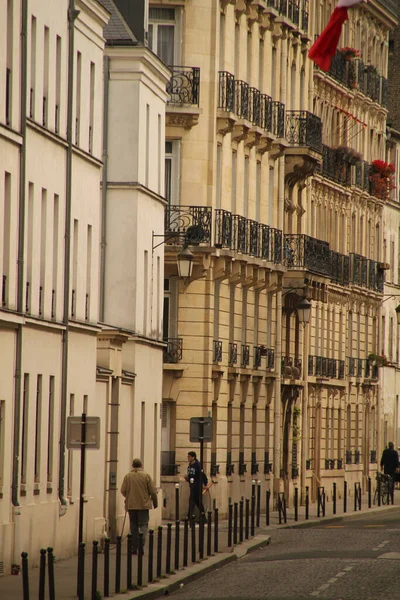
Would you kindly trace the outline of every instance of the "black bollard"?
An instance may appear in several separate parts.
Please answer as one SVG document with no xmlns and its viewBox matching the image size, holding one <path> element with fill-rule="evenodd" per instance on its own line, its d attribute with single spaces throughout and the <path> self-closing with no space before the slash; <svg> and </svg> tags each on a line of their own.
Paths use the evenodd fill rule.
<svg viewBox="0 0 400 600">
<path fill-rule="evenodd" d="M 115 591 L 116 593 L 120 593 L 121 571 L 121 562 L 122 540 L 121 536 L 117 536 L 116 541 L 116 565 L 115 570 L 116 568 L 115 575 Z"/>
<path fill-rule="evenodd" d="M 97 591 L 97 585 L 98 563 L 98 540 L 93 541 L 92 558 L 92 581 L 91 596 L 91 600 L 96 600 L 98 596 Z"/>
<path fill-rule="evenodd" d="M 319 518 L 320 516 L 322 504 L 322 495 L 321 491 L 322 489 L 323 488 L 319 487 L 317 489 L 317 517 Z"/>
<path fill-rule="evenodd" d="M 23 593 L 23 600 L 29 600 L 29 586 L 28 565 L 28 555 L 25 551 L 21 554 L 22 562 L 22 571 Z"/>
<path fill-rule="evenodd" d="M 47 547 L 48 559 L 47 558 L 48 566 L 48 582 L 49 596 L 49 600 L 55 600 L 55 589 L 54 566 L 54 559 L 53 548 L 49 547 L 48 549 Z"/>
<path fill-rule="evenodd" d="M 231 547 L 232 545 L 232 529 L 233 511 L 233 507 L 231 503 L 229 503 L 228 510 L 228 547 Z"/>
<path fill-rule="evenodd" d="M 176 484 L 175 485 L 175 521 L 178 521 L 180 517 L 180 484 L 178 483 Z"/>
<path fill-rule="evenodd" d="M 337 491 L 337 486 L 335 482 L 333 484 L 333 514 L 336 515 L 336 509 Z"/>
<path fill-rule="evenodd" d="M 368 477 L 368 508 L 371 508 L 372 504 L 372 486 L 371 477 Z"/>
<path fill-rule="evenodd" d="M 361 511 L 362 505 L 362 494 L 361 483 L 359 483 L 359 490 L 358 501 L 359 507 L 358 505 L 359 511 Z"/>
<path fill-rule="evenodd" d="M 346 513 L 347 511 L 347 481 L 344 481 L 344 486 L 343 503 L 343 512 Z"/>
<path fill-rule="evenodd" d="M 325 517 L 326 501 L 326 497 L 325 490 L 323 487 L 322 499 L 323 503 L 322 504 L 322 516 Z"/>
<path fill-rule="evenodd" d="M 298 521 L 298 489 L 299 488 L 295 487 L 294 492 L 294 520 L 297 521 Z"/>
<path fill-rule="evenodd" d="M 85 553 L 85 543 L 80 543 L 78 550 L 78 593 L 77 595 L 79 600 L 84 600 L 84 575 Z"/>
<path fill-rule="evenodd" d="M 196 518 L 192 517 L 191 522 L 191 557 L 192 563 L 196 563 L 196 534 L 195 523 L 195 519 Z"/>
<path fill-rule="evenodd" d="M 259 480 L 257 483 L 257 500 L 256 519 L 256 527 L 259 528 L 260 526 L 261 506 L 261 483 Z"/>
<path fill-rule="evenodd" d="M 162 526 L 158 526 L 157 547 L 157 560 L 156 575 L 157 579 L 161 579 L 162 565 L 162 536 L 163 530 Z"/>
<path fill-rule="evenodd" d="M 180 522 L 178 519 L 175 524 L 175 560 L 174 565 L 175 571 L 179 571 L 180 551 Z"/>
<path fill-rule="evenodd" d="M 238 504 L 236 501 L 234 504 L 234 508 L 233 527 L 233 544 L 237 546 L 238 540 Z"/>
<path fill-rule="evenodd" d="M 138 546 L 138 551 L 137 572 L 137 584 L 140 588 L 141 587 L 143 583 L 143 545 L 144 547 L 143 540 L 143 533 L 141 532 L 139 533 Z"/>
<path fill-rule="evenodd" d="M 306 486 L 305 491 L 305 519 L 308 520 L 309 518 L 309 486 Z"/>
<path fill-rule="evenodd" d="M 239 503 L 239 542 L 242 543 L 243 541 L 244 533 L 243 529 L 244 525 L 244 505 L 243 496 Z"/>
<path fill-rule="evenodd" d="M 282 522 L 282 506 L 281 493 L 278 493 L 277 497 L 278 505 L 278 521 L 280 525 Z"/>
<path fill-rule="evenodd" d="M 270 524 L 270 500 L 271 494 L 270 490 L 267 490 L 266 493 L 266 526 L 269 526 Z"/>
<path fill-rule="evenodd" d="M 45 592 L 46 570 L 46 549 L 41 549 L 40 552 L 40 559 L 39 582 L 39 600 L 45 600 Z"/>
<path fill-rule="evenodd" d="M 245 539 L 249 539 L 249 527 L 250 509 L 250 501 L 251 500 L 247 499 L 245 501 Z"/>
<path fill-rule="evenodd" d="M 218 553 L 218 543 L 219 539 L 218 538 L 218 508 L 214 508 L 214 553 Z"/>
<path fill-rule="evenodd" d="M 109 577 L 110 571 L 109 573 L 110 565 L 110 540 L 106 537 L 104 544 L 104 571 L 103 594 L 105 598 L 109 596 Z"/>
<path fill-rule="evenodd" d="M 183 567 L 187 567 L 188 563 L 188 547 L 189 527 L 189 521 L 187 517 L 184 520 L 184 535 L 183 556 Z"/>
<path fill-rule="evenodd" d="M 167 523 L 167 527 L 166 558 L 166 574 L 170 574 L 171 570 L 171 557 L 172 535 L 172 523 Z"/>
<path fill-rule="evenodd" d="M 212 512 L 208 510 L 207 515 L 207 556 L 211 556 L 212 552 Z"/>
<path fill-rule="evenodd" d="M 200 514 L 199 519 L 199 556 L 200 560 L 204 559 L 204 541 L 205 521 L 205 516 L 204 514 Z"/>
<path fill-rule="evenodd" d="M 127 536 L 127 588 L 128 590 L 132 589 L 132 540 L 130 532 Z"/>
<path fill-rule="evenodd" d="M 256 499 L 255 492 L 255 483 L 253 479 L 252 489 L 251 506 L 251 536 L 255 536 L 255 503 Z"/>
<path fill-rule="evenodd" d="M 148 583 L 152 583 L 153 581 L 153 570 L 154 548 L 154 530 L 150 529 L 148 533 L 149 542 L 148 549 L 149 547 L 148 558 Z"/>
</svg>

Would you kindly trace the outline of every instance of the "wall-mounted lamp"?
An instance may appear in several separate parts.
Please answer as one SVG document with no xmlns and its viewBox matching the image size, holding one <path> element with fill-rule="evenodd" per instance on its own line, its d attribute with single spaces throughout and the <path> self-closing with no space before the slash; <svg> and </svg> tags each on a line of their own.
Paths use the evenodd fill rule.
<svg viewBox="0 0 400 600">
<path fill-rule="evenodd" d="M 298 303 L 296 306 L 297 313 L 299 322 L 305 325 L 309 323 L 311 314 L 311 309 L 312 305 L 310 301 L 307 300 L 307 298 L 302 298 Z"/>
<path fill-rule="evenodd" d="M 194 261 L 194 256 L 187 246 L 186 244 L 181 251 L 177 256 L 177 261 L 178 273 L 179 277 L 187 279 L 191 277 Z"/>
</svg>

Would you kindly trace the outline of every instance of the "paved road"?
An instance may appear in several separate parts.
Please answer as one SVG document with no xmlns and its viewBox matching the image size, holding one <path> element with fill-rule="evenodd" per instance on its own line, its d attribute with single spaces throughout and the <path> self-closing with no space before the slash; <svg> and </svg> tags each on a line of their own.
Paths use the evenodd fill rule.
<svg viewBox="0 0 400 600">
<path fill-rule="evenodd" d="M 357 519 L 338 521 L 333 524 L 318 524 L 313 527 L 277 530 L 273 532 L 270 546 L 249 555 L 184 587 L 172 595 L 173 600 L 205 599 L 220 600 L 224 599 L 256 600 L 267 598 L 271 600 L 299 600 L 305 598 L 320 598 L 332 600 L 384 600 L 400 598 L 400 510 L 387 514 L 364 515 Z"/>
</svg>

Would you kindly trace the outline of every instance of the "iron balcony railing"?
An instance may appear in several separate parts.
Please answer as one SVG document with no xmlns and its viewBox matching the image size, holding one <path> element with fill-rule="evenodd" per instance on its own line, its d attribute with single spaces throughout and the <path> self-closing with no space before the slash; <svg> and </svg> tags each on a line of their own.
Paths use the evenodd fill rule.
<svg viewBox="0 0 400 600">
<path fill-rule="evenodd" d="M 347 161 L 343 160 L 343 155 L 336 150 L 338 149 L 331 148 L 323 144 L 322 149 L 322 157 L 323 155 L 322 166 L 319 170 L 325 178 L 329 179 L 346 187 L 351 186 L 351 164 Z"/>
<path fill-rule="evenodd" d="M 257 368 L 261 366 L 262 354 L 262 346 L 254 346 L 254 367 Z"/>
<path fill-rule="evenodd" d="M 308 360 L 308 374 L 311 376 L 342 379 L 344 378 L 344 361 L 339 359 L 330 358 L 314 355 L 309 355 Z"/>
<path fill-rule="evenodd" d="M 303 5 L 301 11 L 301 18 L 302 16 L 301 22 L 301 26 L 302 30 L 306 33 L 308 33 L 309 23 L 309 4 L 308 0 L 303 0 Z"/>
<path fill-rule="evenodd" d="M 190 244 L 211 243 L 212 223 L 212 209 L 207 207 L 196 206 L 167 205 L 165 213 L 165 225 L 166 243 L 169 244 L 179 243 L 185 240 Z"/>
<path fill-rule="evenodd" d="M 249 91 L 249 85 L 245 82 L 241 80 L 235 80 L 235 113 L 241 118 L 245 119 L 250 120 Z"/>
<path fill-rule="evenodd" d="M 266 368 L 269 369 L 273 369 L 275 364 L 274 349 L 270 348 L 262 347 L 262 355 L 266 357 Z"/>
<path fill-rule="evenodd" d="M 241 366 L 243 367 L 247 367 L 250 363 L 250 346 L 246 344 L 242 344 L 241 349 Z"/>
<path fill-rule="evenodd" d="M 6 125 L 10 125 L 11 117 L 11 87 L 12 89 L 11 82 L 11 69 L 7 68 L 6 71 L 6 76 L 5 99 L 5 111 Z"/>
<path fill-rule="evenodd" d="M 243 451 L 239 451 L 239 475 L 244 475 L 247 471 L 247 466 L 244 461 L 244 453 Z"/>
<path fill-rule="evenodd" d="M 168 102 L 172 104 L 180 104 L 199 105 L 200 79 L 200 68 L 196 67 L 176 66 L 170 66 L 169 68 L 172 73 L 171 78 L 167 85 L 166 91 L 169 96 Z"/>
<path fill-rule="evenodd" d="M 161 476 L 176 476 L 179 472 L 179 465 L 175 461 L 175 451 L 161 451 Z"/>
<path fill-rule="evenodd" d="M 276 101 L 272 101 L 272 133 L 279 138 L 284 138 L 285 130 L 285 106 L 283 103 Z"/>
<path fill-rule="evenodd" d="M 366 358 L 365 367 L 365 377 L 367 378 L 374 379 L 378 379 L 378 366 L 376 365 L 371 364 L 371 362 L 367 359 Z"/>
<path fill-rule="evenodd" d="M 222 361 L 222 341 L 217 340 L 213 340 L 213 363 L 217 363 Z"/>
<path fill-rule="evenodd" d="M 220 71 L 219 74 L 218 104 L 218 108 L 232 112 L 236 111 L 235 110 L 235 80 L 234 75 L 226 71 Z"/>
<path fill-rule="evenodd" d="M 213 478 L 214 477 L 218 475 L 220 471 L 219 468 L 219 464 L 217 464 L 217 456 L 216 452 L 212 452 L 211 455 L 210 474 Z"/>
<path fill-rule="evenodd" d="M 227 248 L 265 260 L 279 264 L 282 262 L 282 232 L 279 230 L 246 218 L 240 215 L 235 215 L 228 211 L 218 208 L 215 212 L 215 238 L 214 243 L 217 248 Z"/>
<path fill-rule="evenodd" d="M 302 367 L 302 363 L 301 359 L 288 356 L 283 356 L 281 363 L 281 372 L 284 377 L 289 377 L 298 379 L 301 377 Z"/>
<path fill-rule="evenodd" d="M 183 338 L 168 338 L 167 342 L 167 346 L 163 352 L 163 362 L 169 364 L 176 364 L 182 360 L 183 342 Z"/>
<path fill-rule="evenodd" d="M 369 163 L 365 161 L 360 161 L 355 165 L 354 172 L 353 185 L 365 191 L 370 192 L 371 184 L 370 179 L 371 167 Z"/>
<path fill-rule="evenodd" d="M 352 453 L 350 450 L 346 450 L 345 455 L 345 463 L 348 464 L 352 464 L 353 460 Z"/>
<path fill-rule="evenodd" d="M 229 366 L 232 366 L 237 364 L 238 357 L 237 344 L 235 343 L 230 342 L 228 346 L 228 362 Z"/>
<path fill-rule="evenodd" d="M 307 269 L 315 273 L 323 275 L 330 276 L 331 272 L 331 255 L 329 247 L 329 243 L 303 234 L 285 234 L 283 243 L 284 247 L 284 251 L 283 264 L 289 268 L 300 268 Z"/>
<path fill-rule="evenodd" d="M 378 262 L 357 254 L 355 253 L 350 253 L 350 282 L 356 285 L 367 288 L 376 292 L 383 293 L 384 283 L 384 270 L 381 269 Z"/>
<path fill-rule="evenodd" d="M 289 143 L 296 146 L 301 146 L 310 148 L 318 152 L 322 152 L 322 122 L 320 118 L 313 114 L 307 111 L 287 111 L 286 116 L 286 138 Z"/>
<path fill-rule="evenodd" d="M 356 377 L 359 378 L 363 377 L 364 373 L 364 369 L 363 368 L 365 359 L 352 357 L 348 357 L 348 375 L 352 377 Z"/>
<path fill-rule="evenodd" d="M 273 127 L 272 99 L 271 97 L 266 94 L 261 94 L 260 99 L 260 126 L 266 131 L 272 133 Z"/>
<path fill-rule="evenodd" d="M 259 466 L 257 462 L 256 452 L 252 452 L 251 455 L 251 475 L 255 475 L 257 474 L 259 470 Z"/>
<path fill-rule="evenodd" d="M 332 282 L 345 286 L 349 285 L 350 277 L 350 257 L 331 250 L 331 278 Z"/>
<path fill-rule="evenodd" d="M 272 472 L 272 464 L 269 459 L 269 453 L 270 452 L 266 451 L 264 453 L 264 474 L 268 474 Z"/>
<path fill-rule="evenodd" d="M 331 62 L 331 66 L 328 73 L 332 78 L 346 86 L 350 87 L 351 75 L 351 66 L 350 62 L 346 60 L 343 53 L 338 50 L 333 57 Z"/>
<path fill-rule="evenodd" d="M 231 451 L 227 451 L 226 470 L 226 476 L 230 476 L 234 474 L 234 465 L 232 462 L 232 453 Z"/>
</svg>

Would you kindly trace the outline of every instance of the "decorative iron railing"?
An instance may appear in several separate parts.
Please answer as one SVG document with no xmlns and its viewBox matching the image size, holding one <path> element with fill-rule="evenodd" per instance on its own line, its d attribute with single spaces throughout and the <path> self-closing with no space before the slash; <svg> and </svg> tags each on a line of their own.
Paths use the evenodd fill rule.
<svg viewBox="0 0 400 600">
<path fill-rule="evenodd" d="M 345 455 L 345 460 L 346 464 L 352 464 L 352 452 L 350 450 L 346 450 Z"/>
<path fill-rule="evenodd" d="M 172 244 L 181 242 L 185 239 L 189 244 L 211 243 L 212 217 L 212 209 L 207 207 L 196 206 L 167 205 L 165 215 L 165 225 L 166 243 Z"/>
<path fill-rule="evenodd" d="M 376 365 L 371 364 L 371 360 L 366 359 L 365 364 L 365 377 L 368 378 L 374 379 L 378 379 L 378 366 Z"/>
<path fill-rule="evenodd" d="M 243 367 L 247 367 L 250 363 L 250 346 L 246 344 L 242 344 L 241 349 L 241 366 Z"/>
<path fill-rule="evenodd" d="M 222 361 L 222 341 L 217 340 L 213 340 L 213 363 L 217 363 Z"/>
<path fill-rule="evenodd" d="M 301 26 L 302 30 L 306 33 L 308 33 L 309 21 L 309 9 L 308 0 L 303 0 L 303 6 L 301 10 L 301 15 L 302 17 L 301 22 Z"/>
<path fill-rule="evenodd" d="M 266 368 L 269 369 L 273 369 L 275 360 L 274 359 L 274 349 L 265 347 L 266 346 L 260 346 L 261 350 L 261 355 L 266 357 Z"/>
<path fill-rule="evenodd" d="M 286 138 L 289 143 L 296 146 L 302 146 L 310 148 L 318 152 L 322 152 L 322 123 L 320 118 L 313 114 L 307 111 L 287 111 L 286 116 Z"/>
<path fill-rule="evenodd" d="M 284 252 L 283 263 L 289 268 L 304 268 L 319 274 L 329 276 L 331 272 L 331 259 L 329 243 L 303 234 L 284 234 Z"/>
<path fill-rule="evenodd" d="M 346 60 L 343 53 L 338 50 L 333 57 L 331 62 L 331 66 L 328 73 L 334 79 L 344 85 L 349 86 L 350 84 L 351 67 L 349 61 Z"/>
<path fill-rule="evenodd" d="M 379 268 L 379 263 L 375 261 L 354 253 L 350 253 L 350 281 L 356 285 L 361 286 L 383 294 L 384 280 L 384 271 Z"/>
<path fill-rule="evenodd" d="M 260 101 L 260 126 L 265 130 L 272 133 L 273 127 L 272 99 L 271 97 L 266 94 L 261 94 Z"/>
<path fill-rule="evenodd" d="M 211 452 L 211 456 L 210 473 L 211 477 L 214 477 L 218 475 L 220 471 L 219 470 L 219 466 L 217 463 L 217 456 L 216 452 Z"/>
<path fill-rule="evenodd" d="M 249 85 L 245 81 L 239 80 L 235 80 L 235 113 L 241 118 L 249 120 L 250 113 L 249 108 L 250 108 L 249 101 Z"/>
<path fill-rule="evenodd" d="M 342 379 L 344 378 L 344 361 L 342 360 L 314 355 L 309 355 L 308 360 L 308 374 L 312 376 Z"/>
<path fill-rule="evenodd" d="M 10 125 L 11 115 L 11 69 L 7 68 L 6 71 L 6 80 L 5 93 L 6 91 L 5 98 L 5 113 L 6 125 Z"/>
<path fill-rule="evenodd" d="M 259 470 L 259 466 L 257 462 L 256 453 L 257 452 L 252 452 L 251 459 L 251 475 L 255 475 L 257 474 Z"/>
<path fill-rule="evenodd" d="M 272 101 L 272 133 L 279 138 L 283 138 L 285 133 L 285 106 L 283 103 L 276 101 Z"/>
<path fill-rule="evenodd" d="M 219 83 L 218 104 L 218 108 L 232 112 L 236 111 L 235 110 L 235 80 L 234 75 L 226 71 L 219 71 Z"/>
<path fill-rule="evenodd" d="M 331 280 L 335 283 L 345 286 L 349 285 L 350 275 L 350 257 L 331 250 Z"/>
<path fill-rule="evenodd" d="M 227 451 L 226 470 L 226 476 L 230 476 L 234 474 L 234 465 L 232 462 L 232 455 L 231 451 Z"/>
<path fill-rule="evenodd" d="M 257 368 L 261 366 L 262 352 L 262 346 L 254 346 L 254 368 Z"/>
<path fill-rule="evenodd" d="M 369 163 L 365 161 L 359 161 L 355 166 L 354 171 L 354 175 L 352 183 L 357 187 L 370 193 L 371 184 L 370 186 L 370 174 L 371 168 Z"/>
<path fill-rule="evenodd" d="M 169 69 L 171 70 L 172 74 L 171 78 L 166 87 L 167 94 L 169 95 L 168 102 L 172 104 L 182 104 L 199 105 L 200 77 L 200 68 L 196 67 L 176 66 L 170 66 Z"/>
<path fill-rule="evenodd" d="M 175 461 L 175 451 L 161 451 L 161 476 L 176 476 L 179 472 L 179 465 Z"/>
<path fill-rule="evenodd" d="M 322 156 L 323 154 L 322 166 L 319 170 L 325 178 L 329 179 L 346 187 L 351 186 L 351 164 L 347 161 L 343 160 L 343 156 L 339 153 L 337 149 L 331 148 L 323 144 L 322 149 Z"/>
<path fill-rule="evenodd" d="M 229 366 L 232 366 L 237 364 L 238 357 L 237 344 L 235 343 L 230 342 L 228 346 L 228 362 Z"/>
<path fill-rule="evenodd" d="M 239 451 L 239 475 L 244 475 L 247 471 L 247 466 L 244 461 L 244 453 L 243 451 Z"/>
<path fill-rule="evenodd" d="M 183 338 L 169 338 L 167 341 L 167 346 L 163 352 L 163 362 L 169 364 L 176 364 L 182 360 L 183 342 Z"/>
<path fill-rule="evenodd" d="M 282 376 L 287 377 L 295 378 L 297 379 L 301 377 L 302 367 L 302 363 L 301 359 L 288 356 L 282 357 L 281 366 Z"/>
<path fill-rule="evenodd" d="M 262 95 L 260 91 L 253 87 L 249 87 L 249 119 L 253 125 L 261 127 L 261 97 Z"/>
<path fill-rule="evenodd" d="M 272 464 L 269 460 L 269 453 L 270 452 L 266 451 L 264 453 L 264 474 L 270 474 L 272 471 Z"/>
</svg>

